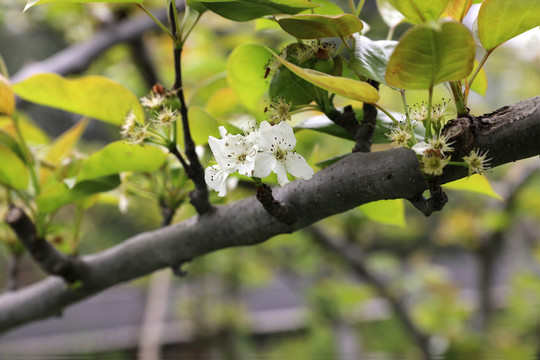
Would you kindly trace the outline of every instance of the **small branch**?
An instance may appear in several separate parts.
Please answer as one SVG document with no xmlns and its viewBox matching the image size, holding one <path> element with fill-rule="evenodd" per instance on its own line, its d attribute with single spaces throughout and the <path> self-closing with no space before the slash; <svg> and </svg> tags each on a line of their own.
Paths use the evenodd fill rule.
<svg viewBox="0 0 540 360">
<path fill-rule="evenodd" d="M 402 301 L 396 297 L 386 285 L 380 280 L 365 266 L 362 253 L 357 247 L 354 247 L 350 244 L 344 245 L 338 244 L 332 240 L 319 228 L 312 225 L 309 229 L 316 243 L 326 250 L 328 250 L 344 262 L 353 272 L 357 276 L 376 289 L 380 296 L 387 300 L 393 309 L 395 314 L 402 323 L 408 333 L 413 339 L 417 346 L 421 351 L 424 359 L 430 360 L 429 347 L 429 336 L 425 334 L 419 329 L 415 325 Z"/>
<path fill-rule="evenodd" d="M 257 186 L 256 193 L 256 197 L 258 201 L 262 204 L 267 213 L 279 221 L 285 224 L 290 225 L 294 223 L 298 215 L 296 211 L 292 206 L 286 205 L 282 205 L 279 201 L 275 200 L 272 193 L 272 189 L 266 184 L 261 185 Z"/>
<path fill-rule="evenodd" d="M 43 238 L 38 237 L 35 225 L 22 209 L 11 205 L 9 210 L 5 218 L 6 223 L 10 226 L 29 253 L 42 269 L 48 274 L 62 277 L 67 283 L 72 283 L 80 279 L 85 269 L 84 263 L 80 259 L 63 254 L 59 252 Z"/>
<path fill-rule="evenodd" d="M 374 105 L 367 103 L 363 103 L 363 118 L 361 124 L 357 128 L 354 137 L 356 143 L 353 149 L 353 152 L 370 152 L 372 143 L 372 140 L 375 128 L 376 127 L 377 109 Z M 379 83 L 375 81 L 369 80 L 369 83 L 374 86 L 378 91 Z"/>
<path fill-rule="evenodd" d="M 438 183 L 433 181 L 428 181 L 428 189 L 430 193 L 430 198 L 425 198 L 422 193 L 418 193 L 412 198 L 408 200 L 420 211 L 427 217 L 431 215 L 433 212 L 442 210 L 447 202 L 448 202 L 448 198 L 446 194 Z"/>
<path fill-rule="evenodd" d="M 185 99 L 183 90 L 181 60 L 182 48 L 175 44 L 174 49 L 174 62 L 175 80 L 173 85 L 173 89 L 176 93 L 181 105 L 180 111 L 184 137 L 184 150 L 189 162 L 189 170 L 185 167 L 187 175 L 194 181 L 195 189 L 189 194 L 190 198 L 190 202 L 195 208 L 198 214 L 202 215 L 211 211 L 212 207 L 209 201 L 209 195 L 204 176 L 204 169 L 201 164 L 195 149 L 195 145 L 191 135 L 188 116 L 188 110 Z M 171 25 L 172 33 L 176 36 L 178 32 L 174 21 L 171 21 Z M 174 19 L 175 10 L 171 2 L 171 18 Z"/>
</svg>

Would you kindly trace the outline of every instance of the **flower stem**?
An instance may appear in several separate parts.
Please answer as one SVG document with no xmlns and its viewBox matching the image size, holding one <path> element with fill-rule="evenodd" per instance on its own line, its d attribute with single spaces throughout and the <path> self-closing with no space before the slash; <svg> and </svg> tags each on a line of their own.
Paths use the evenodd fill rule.
<svg viewBox="0 0 540 360">
<path fill-rule="evenodd" d="M 469 87 L 471 86 L 481 69 L 485 63 L 490 54 L 492 53 L 493 49 L 491 50 L 486 52 L 483 57 L 479 64 L 474 71 L 469 81 Z"/>
<path fill-rule="evenodd" d="M 392 114 L 385 109 L 381 106 L 375 103 L 373 104 L 371 104 L 381 111 L 386 115 L 393 121 L 395 125 L 398 125 L 399 123 Z"/>
<path fill-rule="evenodd" d="M 429 90 L 428 101 L 427 113 L 427 117 L 425 127 L 426 128 L 425 139 L 426 143 L 432 136 L 431 125 L 432 103 L 433 93 L 433 87 L 431 86 Z"/>
</svg>

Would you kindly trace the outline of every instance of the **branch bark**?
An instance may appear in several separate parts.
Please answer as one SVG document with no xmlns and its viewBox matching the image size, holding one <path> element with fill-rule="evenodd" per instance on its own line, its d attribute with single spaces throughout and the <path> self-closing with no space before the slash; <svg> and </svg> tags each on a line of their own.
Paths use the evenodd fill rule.
<svg viewBox="0 0 540 360">
<path fill-rule="evenodd" d="M 399 148 L 386 151 L 371 153 L 353 153 L 335 164 L 316 173 L 310 181 L 297 180 L 275 191 L 275 198 L 283 204 L 294 207 L 298 215 L 294 224 L 284 224 L 269 216 L 259 202 L 253 197 L 215 208 L 212 212 L 190 218 L 180 223 L 160 229 L 139 234 L 116 246 L 94 255 L 83 257 L 87 269 L 82 276 L 83 287 L 76 290 L 69 290 L 63 281 L 56 277 L 50 277 L 18 291 L 0 296 L 0 331 L 6 331 L 22 324 L 56 314 L 64 308 L 109 287 L 150 273 L 160 268 L 183 263 L 193 258 L 224 248 L 258 244 L 278 234 L 289 233 L 308 226 L 320 220 L 356 207 L 362 204 L 382 199 L 411 198 L 428 188 L 418 166 L 418 161 L 413 151 Z M 540 97 L 535 97 L 501 109 L 476 119 L 469 120 L 468 126 L 463 122 L 447 127 L 453 134 L 472 137 L 469 146 L 489 151 L 492 167 L 534 156 L 540 155 Z M 448 167 L 439 179 L 441 184 L 467 176 L 467 169 L 459 167 Z"/>
</svg>

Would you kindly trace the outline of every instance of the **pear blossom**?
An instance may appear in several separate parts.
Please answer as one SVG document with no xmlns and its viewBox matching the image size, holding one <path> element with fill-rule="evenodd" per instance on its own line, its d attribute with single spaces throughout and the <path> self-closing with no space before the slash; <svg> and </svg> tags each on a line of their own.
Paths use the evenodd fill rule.
<svg viewBox="0 0 540 360">
<path fill-rule="evenodd" d="M 217 139 L 211 136 L 209 138 L 209 145 L 220 168 L 227 174 L 231 174 L 237 171 L 242 175 L 251 176 L 254 168 L 254 164 L 257 147 L 248 137 L 241 135 L 234 135 L 228 134 L 226 128 L 220 125 L 219 129 L 222 139 Z"/>
<path fill-rule="evenodd" d="M 226 181 L 229 174 L 225 173 L 218 164 L 210 166 L 205 169 L 205 182 L 214 190 L 218 192 L 218 196 L 222 197 L 226 195 L 227 193 Z"/>
<path fill-rule="evenodd" d="M 145 107 L 150 109 L 154 109 L 159 107 L 165 102 L 166 98 L 163 94 L 156 93 L 152 91 L 148 96 L 142 97 L 140 99 L 141 104 Z"/>
<path fill-rule="evenodd" d="M 489 169 L 489 161 L 492 159 L 487 158 L 487 151 L 483 153 L 478 149 L 476 150 L 471 150 L 468 156 L 464 156 L 463 159 L 469 168 L 469 176 L 475 173 L 477 173 L 481 175 L 485 173 L 486 170 Z"/>
<path fill-rule="evenodd" d="M 435 150 L 429 150 L 424 152 L 422 159 L 423 168 L 423 172 L 428 175 L 432 175 L 437 176 L 441 175 L 443 173 L 443 169 L 450 161 L 450 157 L 444 159 L 439 151 Z"/>
<path fill-rule="evenodd" d="M 279 185 L 282 186 L 288 183 L 287 172 L 291 173 L 294 176 L 304 179 L 310 179 L 314 173 L 313 169 L 308 165 L 305 159 L 294 151 L 296 140 L 291 126 L 286 121 L 273 126 L 264 120 L 260 126 L 258 139 L 259 152 L 257 152 L 253 176 L 263 178 L 267 176 L 272 172 L 276 173 Z"/>
<path fill-rule="evenodd" d="M 292 101 L 286 102 L 282 97 L 278 97 L 273 99 L 271 103 L 267 109 L 267 116 L 270 122 L 277 124 L 283 121 L 291 120 L 291 112 L 290 112 L 292 105 Z"/>
</svg>

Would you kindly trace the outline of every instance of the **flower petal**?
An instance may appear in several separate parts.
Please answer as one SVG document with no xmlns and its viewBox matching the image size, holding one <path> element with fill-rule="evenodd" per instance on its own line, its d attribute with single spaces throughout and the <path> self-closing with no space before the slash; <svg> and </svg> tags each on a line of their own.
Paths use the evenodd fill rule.
<svg viewBox="0 0 540 360">
<path fill-rule="evenodd" d="M 283 186 L 290 182 L 289 181 L 287 176 L 287 172 L 285 166 L 283 162 L 277 161 L 273 171 L 276 173 L 279 186 Z"/>
<path fill-rule="evenodd" d="M 255 161 L 255 165 L 253 173 L 253 176 L 263 178 L 269 175 L 274 169 L 276 165 L 277 161 L 275 157 L 272 153 L 259 152 L 256 156 Z"/>
<path fill-rule="evenodd" d="M 214 190 L 219 192 L 218 196 L 222 197 L 226 195 L 227 191 L 226 186 L 226 181 L 228 174 L 222 171 L 219 165 L 213 165 L 205 169 L 205 180 L 208 186 Z"/>
<path fill-rule="evenodd" d="M 295 152 L 289 152 L 286 156 L 285 161 L 285 165 L 288 172 L 294 176 L 298 178 L 305 179 L 309 179 L 314 175 L 314 171 L 307 162 L 302 156 Z"/>
</svg>

